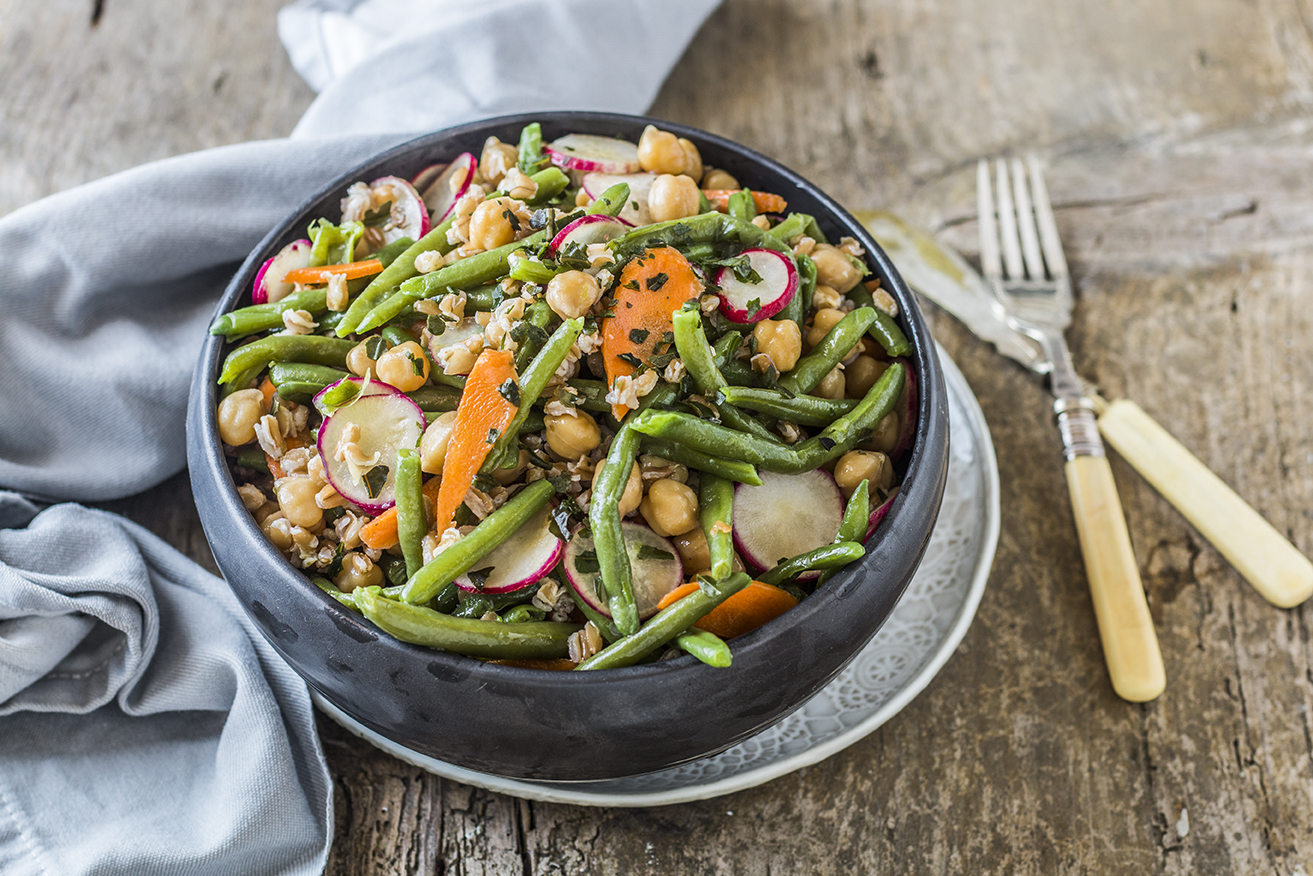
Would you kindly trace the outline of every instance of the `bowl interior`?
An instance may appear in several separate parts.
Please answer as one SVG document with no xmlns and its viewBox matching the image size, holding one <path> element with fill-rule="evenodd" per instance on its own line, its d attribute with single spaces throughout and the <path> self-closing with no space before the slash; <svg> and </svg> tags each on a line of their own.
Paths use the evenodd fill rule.
<svg viewBox="0 0 1313 876">
<path fill-rule="evenodd" d="M 900 305 L 899 323 L 911 343 L 918 388 L 918 431 L 903 472 L 902 488 L 888 517 L 867 544 L 867 554 L 785 615 L 733 642 L 734 666 L 713 670 L 690 657 L 596 673 L 556 673 L 506 667 L 402 643 L 386 635 L 321 592 L 269 544 L 239 500 L 217 437 L 215 376 L 225 351 L 221 337 L 207 339 L 195 373 L 188 424 L 189 462 L 198 509 L 217 562 L 245 609 L 283 657 L 322 695 L 376 732 L 424 754 L 467 768 L 509 777 L 558 781 L 595 780 L 651 771 L 719 752 L 778 720 L 828 683 L 869 640 L 892 610 L 925 551 L 943 491 L 947 465 L 947 401 L 934 346 L 913 296 L 877 244 L 840 205 L 792 171 L 742 146 L 703 131 L 649 118 L 598 113 L 543 113 L 493 119 L 435 133 L 391 149 L 324 187 L 265 237 L 237 271 L 215 314 L 250 304 L 251 284 L 260 265 L 322 215 L 337 220 L 341 196 L 352 182 L 390 175 L 410 178 L 426 167 L 468 151 L 478 153 L 489 135 L 515 143 L 524 124 L 539 120 L 547 140 L 572 131 L 637 139 L 649 122 L 696 142 L 706 164 L 727 170 L 746 185 L 785 196 L 790 210 L 812 213 L 831 240 L 851 235 L 868 251 L 867 263 Z"/>
</svg>

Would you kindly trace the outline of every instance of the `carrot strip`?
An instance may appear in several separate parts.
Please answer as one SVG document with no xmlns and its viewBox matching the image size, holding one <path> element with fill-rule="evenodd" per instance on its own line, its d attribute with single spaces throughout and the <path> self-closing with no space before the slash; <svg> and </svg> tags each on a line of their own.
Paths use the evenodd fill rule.
<svg viewBox="0 0 1313 876">
<path fill-rule="evenodd" d="M 377 550 L 383 550 L 399 544 L 399 537 L 397 525 L 397 513 L 395 505 L 374 518 L 359 530 L 359 537 L 367 547 Z M 422 487 L 423 495 L 436 505 L 441 478 L 435 476 L 425 481 Z"/>
<path fill-rule="evenodd" d="M 783 213 L 787 207 L 787 202 L 783 197 L 776 194 L 750 190 L 757 213 Z M 736 190 L 702 190 L 704 195 L 713 206 L 720 212 L 727 212 L 730 197 Z"/>
<path fill-rule="evenodd" d="M 515 415 L 519 406 L 505 397 L 503 388 L 510 381 L 516 388 L 513 397 L 518 397 L 518 382 L 513 353 L 502 350 L 484 349 L 480 355 L 466 381 L 445 458 L 439 494 L 436 502 L 434 531 L 440 535 L 451 526 L 456 510 L 464 500 L 477 475 L 484 460 Z"/>
<path fill-rule="evenodd" d="M 266 412 L 272 404 L 273 398 L 276 393 L 276 388 L 267 375 L 258 387 L 264 396 L 264 403 Z"/>
<path fill-rule="evenodd" d="M 380 259 L 368 259 L 351 263 L 293 269 L 283 277 L 283 282 L 305 284 L 320 284 L 327 283 L 332 275 L 342 274 L 348 279 L 354 279 L 379 273 L 384 269 Z"/>
<path fill-rule="evenodd" d="M 751 631 L 780 615 L 797 604 L 795 597 L 780 588 L 753 580 L 747 587 L 730 597 L 692 626 L 710 632 L 724 639 L 730 639 Z M 664 609 L 675 602 L 697 590 L 699 586 L 697 582 L 690 582 L 676 588 L 665 595 L 658 604 L 658 610 Z"/>
<path fill-rule="evenodd" d="M 602 352 L 609 387 L 613 387 L 618 376 L 632 376 L 637 370 L 637 363 L 650 364 L 652 356 L 660 350 L 672 349 L 673 339 L 672 315 L 688 300 L 698 298 L 703 288 L 691 265 L 679 251 L 671 247 L 648 249 L 627 263 L 620 274 L 612 315 L 604 319 L 601 324 Z M 612 404 L 615 419 L 623 419 L 628 407 Z"/>
</svg>

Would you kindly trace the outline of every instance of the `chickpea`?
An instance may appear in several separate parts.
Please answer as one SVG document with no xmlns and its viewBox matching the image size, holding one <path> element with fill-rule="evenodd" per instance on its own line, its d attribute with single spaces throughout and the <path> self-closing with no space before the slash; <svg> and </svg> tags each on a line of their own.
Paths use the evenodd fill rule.
<svg viewBox="0 0 1313 876">
<path fill-rule="evenodd" d="M 519 201 L 503 196 L 483 201 L 475 210 L 471 218 L 469 233 L 469 240 L 472 245 L 483 250 L 491 250 L 515 240 L 517 230 L 516 226 L 522 224 L 516 214 L 521 205 Z"/>
<path fill-rule="evenodd" d="M 849 397 L 861 399 L 880 378 L 888 368 L 888 363 L 863 354 L 858 356 L 849 364 L 845 366 L 846 392 Z"/>
<path fill-rule="evenodd" d="M 518 159 L 518 150 L 515 146 L 501 142 L 497 137 L 489 137 L 485 143 L 478 162 L 478 168 L 485 181 L 495 188 L 500 182 L 510 168 L 516 166 Z"/>
<path fill-rule="evenodd" d="M 829 244 L 817 244 L 810 255 L 816 265 L 818 285 L 829 286 L 840 294 L 845 294 L 857 285 L 862 275 L 847 253 Z"/>
<path fill-rule="evenodd" d="M 698 214 L 700 202 L 698 186 L 689 176 L 664 174 L 654 181 L 648 195 L 648 207 L 654 221 L 659 222 L 687 218 Z"/>
<path fill-rule="evenodd" d="M 309 476 L 293 476 L 280 479 L 275 484 L 275 493 L 281 510 L 285 518 L 293 525 L 311 529 L 323 522 L 323 511 L 314 500 L 319 489 Z"/>
<path fill-rule="evenodd" d="M 701 526 L 695 526 L 686 533 L 673 537 L 672 540 L 683 562 L 685 576 L 690 577 L 710 569 L 709 547 L 704 531 Z"/>
<path fill-rule="evenodd" d="M 376 364 L 375 374 L 380 381 L 391 385 L 404 392 L 412 392 L 427 383 L 430 371 L 429 360 L 423 349 L 417 342 L 409 341 L 393 347 L 379 357 Z"/>
<path fill-rule="evenodd" d="M 519 479 L 529 465 L 529 453 L 525 450 L 520 448 L 515 465 L 505 468 L 496 469 L 490 473 L 491 478 L 502 486 L 507 486 Z"/>
<path fill-rule="evenodd" d="M 370 338 L 362 341 L 350 350 L 347 356 L 346 363 L 348 369 L 357 376 L 364 377 L 366 373 L 372 371 L 376 366 L 377 360 L 371 358 L 367 349 L 371 343 Z"/>
<path fill-rule="evenodd" d="M 806 336 L 808 347 L 814 347 L 821 342 L 831 329 L 841 321 L 846 315 L 843 311 L 833 308 L 826 308 L 817 311 L 813 316 L 811 326 L 808 330 Z"/>
<path fill-rule="evenodd" d="M 293 542 L 291 531 L 292 524 L 284 517 L 279 514 L 275 514 L 265 520 L 261 525 L 262 531 L 267 539 L 280 551 L 286 551 L 292 546 Z"/>
<path fill-rule="evenodd" d="M 901 422 L 897 412 L 891 412 L 882 419 L 876 426 L 870 439 L 860 445 L 860 449 L 889 453 L 896 447 L 901 433 Z"/>
<path fill-rule="evenodd" d="M 683 149 L 686 160 L 683 174 L 689 177 L 696 183 L 703 177 L 703 166 L 699 150 L 692 142 L 685 138 L 679 138 L 678 142 Z"/>
<path fill-rule="evenodd" d="M 736 178 L 724 170 L 716 168 L 706 168 L 701 183 L 701 188 L 709 190 L 740 190 L 741 186 Z"/>
<path fill-rule="evenodd" d="M 259 421 L 268 411 L 262 391 L 257 389 L 235 391 L 220 402 L 217 410 L 218 430 L 223 443 L 233 446 L 242 446 L 255 440 L 255 427 Z"/>
<path fill-rule="evenodd" d="M 850 497 L 862 481 L 869 481 L 873 496 L 876 489 L 887 489 L 892 485 L 893 469 L 888 456 L 884 453 L 855 450 L 845 454 L 839 459 L 833 472 L 836 483 L 846 497 Z"/>
<path fill-rule="evenodd" d="M 383 570 L 362 553 L 352 551 L 344 555 L 340 572 L 333 581 L 342 592 L 350 592 L 359 587 L 381 586 L 384 582 Z"/>
<path fill-rule="evenodd" d="M 601 288 L 596 279 L 584 271 L 572 270 L 555 275 L 548 283 L 545 295 L 546 301 L 555 313 L 563 319 L 573 319 L 585 315 L 601 296 Z"/>
<path fill-rule="evenodd" d="M 545 417 L 545 436 L 549 448 L 561 458 L 574 460 L 589 453 L 599 445 L 601 440 L 600 430 L 595 420 L 585 411 L 576 409 L 575 414 L 550 414 Z"/>
<path fill-rule="evenodd" d="M 643 495 L 643 485 L 639 466 L 635 464 L 632 469 L 624 491 L 618 504 L 618 510 L 621 517 L 625 517 L 632 513 L 639 508 Z M 591 487 L 596 488 L 598 479 L 605 466 L 605 460 L 601 460 L 595 467 Z"/>
<path fill-rule="evenodd" d="M 812 394 L 821 398 L 834 399 L 841 399 L 845 397 L 846 379 L 841 366 L 837 366 L 826 375 L 814 389 Z"/>
<path fill-rule="evenodd" d="M 813 310 L 819 310 L 829 308 L 838 308 L 843 297 L 833 288 L 825 285 L 817 285 L 814 290 L 811 304 Z"/>
<path fill-rule="evenodd" d="M 650 124 L 644 130 L 638 145 L 638 157 L 643 170 L 663 174 L 682 174 L 687 170 L 688 156 L 683 146 L 674 134 L 660 130 Z"/>
<path fill-rule="evenodd" d="M 420 441 L 419 448 L 422 472 L 432 474 L 441 474 L 451 434 L 457 419 L 457 412 L 449 411 L 441 414 L 428 425 Z"/>
<path fill-rule="evenodd" d="M 801 331 L 797 323 L 790 319 L 775 320 L 765 319 L 757 322 L 753 330 L 758 352 L 767 355 L 780 373 L 793 369 L 801 355 Z"/>
<path fill-rule="evenodd" d="M 672 479 L 662 479 L 652 483 L 639 507 L 640 513 L 649 525 L 658 535 L 665 536 L 683 535 L 699 525 L 697 495 L 691 488 Z"/>
</svg>

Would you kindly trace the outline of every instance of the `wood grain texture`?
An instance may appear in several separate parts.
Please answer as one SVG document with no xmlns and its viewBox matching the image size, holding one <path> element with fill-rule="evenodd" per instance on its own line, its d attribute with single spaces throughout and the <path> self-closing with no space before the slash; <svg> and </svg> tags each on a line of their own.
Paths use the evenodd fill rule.
<svg viewBox="0 0 1313 876">
<path fill-rule="evenodd" d="M 877 732 L 830 759 L 757 788 L 711 801 L 647 810 L 595 809 L 520 801 L 431 777 L 320 721 L 338 802 L 332 874 L 840 874 L 879 872 L 1018 874 L 1313 873 L 1313 655 L 1308 608 L 1272 609 L 1125 463 L 1111 459 L 1167 668 L 1167 694 L 1145 707 L 1119 701 L 1108 684 L 1063 481 L 1060 447 L 1043 385 L 928 307 L 934 330 L 976 391 L 998 448 L 1003 528 L 989 588 L 960 650 L 923 694 Z M 1070 338 L 1078 369 L 1112 397 L 1131 397 L 1305 552 L 1313 551 L 1313 323 L 1307 291 L 1313 284 L 1313 14 L 1295 0 L 1046 3 L 1041 0 L 728 0 L 698 34 L 652 112 L 727 135 L 780 159 L 857 209 L 891 209 L 929 228 L 974 257 L 974 161 L 979 155 L 1035 149 L 1044 161 L 1079 299 Z M 0 0 L 0 214 L 53 191 L 167 154 L 288 132 L 312 96 L 288 66 L 273 29 L 277 0 L 115 2 L 65 0 Z M 113 504 L 204 562 L 208 556 L 182 476 L 142 496 Z"/>
</svg>

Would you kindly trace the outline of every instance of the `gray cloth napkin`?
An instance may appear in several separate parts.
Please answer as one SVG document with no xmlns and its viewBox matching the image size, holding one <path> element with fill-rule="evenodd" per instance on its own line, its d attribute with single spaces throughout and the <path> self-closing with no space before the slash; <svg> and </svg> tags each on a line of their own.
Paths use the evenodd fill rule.
<svg viewBox="0 0 1313 876">
<path fill-rule="evenodd" d="M 251 625 L 225 584 L 140 527 L 108 513 L 64 503 L 105 500 L 142 491 L 182 469 L 188 381 L 216 299 L 238 264 L 269 228 L 321 185 L 381 149 L 429 130 L 504 112 L 569 108 L 641 112 L 717 0 L 303 0 L 283 10 L 277 26 L 293 62 L 321 92 L 289 140 L 248 143 L 156 162 L 40 201 L 0 219 L 0 502 L 0 872 L 7 876 L 101 874 L 311 874 L 323 872 L 331 839 L 332 795 L 306 688 Z"/>
</svg>

